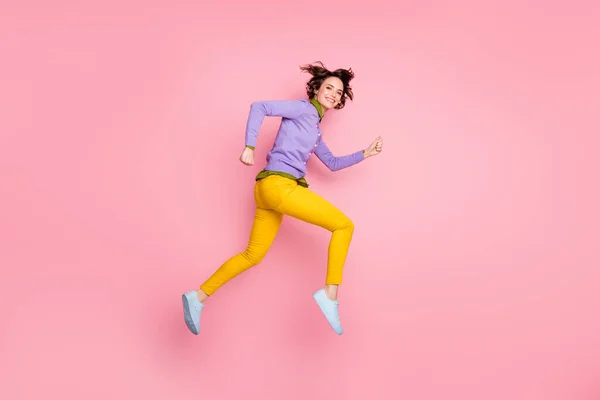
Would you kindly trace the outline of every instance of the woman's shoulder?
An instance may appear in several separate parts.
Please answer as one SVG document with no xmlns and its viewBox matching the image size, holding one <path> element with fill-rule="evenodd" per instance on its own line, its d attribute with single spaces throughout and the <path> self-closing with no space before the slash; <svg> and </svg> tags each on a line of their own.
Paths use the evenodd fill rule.
<svg viewBox="0 0 600 400">
<path fill-rule="evenodd" d="M 294 119 L 305 116 L 316 114 L 318 113 L 315 107 L 306 99 L 292 99 L 288 100 L 257 101 L 252 103 L 252 109 L 256 110 L 261 109 L 265 115 L 269 115 L 273 116 L 275 115 L 290 119 Z"/>
<path fill-rule="evenodd" d="M 304 99 L 292 99 L 288 100 L 281 100 L 282 103 L 286 103 L 299 109 L 310 109 L 310 107 L 314 107 L 308 100 Z"/>
</svg>

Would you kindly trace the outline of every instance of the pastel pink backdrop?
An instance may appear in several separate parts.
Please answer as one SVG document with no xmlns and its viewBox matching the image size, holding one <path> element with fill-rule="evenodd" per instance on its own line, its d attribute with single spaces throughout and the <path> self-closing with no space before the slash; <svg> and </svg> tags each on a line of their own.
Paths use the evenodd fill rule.
<svg viewBox="0 0 600 400">
<path fill-rule="evenodd" d="M 591 2 L 398 2 L 371 1 L 361 6 L 335 1 L 315 3 L 249 2 L 129 2 L 3 2 L 0 10 L 0 193 L 1 399 L 205 399 L 600 399 L 600 280 L 598 248 L 598 117 L 600 78 L 598 7 Z M 339 156 L 365 147 L 378 135 L 384 136 L 384 153 L 350 169 L 332 174 L 313 158 L 308 176 L 312 189 L 334 202 L 355 221 L 356 230 L 340 294 L 345 335 L 336 337 L 316 308 L 310 295 L 323 284 L 329 233 L 287 218 L 264 264 L 231 281 L 206 305 L 201 336 L 192 336 L 183 325 L 180 293 L 195 288 L 227 258 L 244 248 L 252 221 L 252 186 L 277 129 L 277 119 L 264 122 L 254 168 L 238 163 L 249 105 L 253 100 L 302 98 L 306 78 L 297 65 L 318 60 L 355 70 L 355 101 L 322 122 L 328 145 Z"/>
</svg>

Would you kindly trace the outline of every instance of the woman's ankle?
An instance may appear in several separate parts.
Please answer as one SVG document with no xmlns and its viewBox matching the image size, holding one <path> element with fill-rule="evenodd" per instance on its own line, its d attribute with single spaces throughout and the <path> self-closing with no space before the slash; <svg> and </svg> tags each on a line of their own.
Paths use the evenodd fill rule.
<svg viewBox="0 0 600 400">
<path fill-rule="evenodd" d="M 199 289 L 197 290 L 197 294 L 198 300 L 202 303 L 203 303 L 207 300 L 209 296 L 201 289 Z"/>
<path fill-rule="evenodd" d="M 327 296 L 330 300 L 337 300 L 338 290 L 338 286 L 340 285 L 334 284 L 326 284 L 325 287 L 325 292 Z"/>
</svg>

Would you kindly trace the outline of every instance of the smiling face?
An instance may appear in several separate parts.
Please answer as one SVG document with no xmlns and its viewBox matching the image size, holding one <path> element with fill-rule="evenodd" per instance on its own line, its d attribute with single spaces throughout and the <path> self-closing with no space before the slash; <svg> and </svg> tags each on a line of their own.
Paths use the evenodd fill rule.
<svg viewBox="0 0 600 400">
<path fill-rule="evenodd" d="M 321 105 L 324 111 L 336 107 L 339 103 L 343 95 L 344 88 L 342 80 L 336 77 L 329 77 L 324 80 L 321 86 L 315 93 L 316 99 Z"/>
</svg>

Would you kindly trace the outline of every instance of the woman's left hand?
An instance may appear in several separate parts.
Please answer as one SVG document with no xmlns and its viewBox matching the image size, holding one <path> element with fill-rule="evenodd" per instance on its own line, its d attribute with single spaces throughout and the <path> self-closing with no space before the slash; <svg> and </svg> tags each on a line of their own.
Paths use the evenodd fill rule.
<svg viewBox="0 0 600 400">
<path fill-rule="evenodd" d="M 364 156 L 365 158 L 379 154 L 382 150 L 382 146 L 383 142 L 381 136 L 378 136 L 372 143 L 368 148 L 364 150 Z"/>
</svg>

